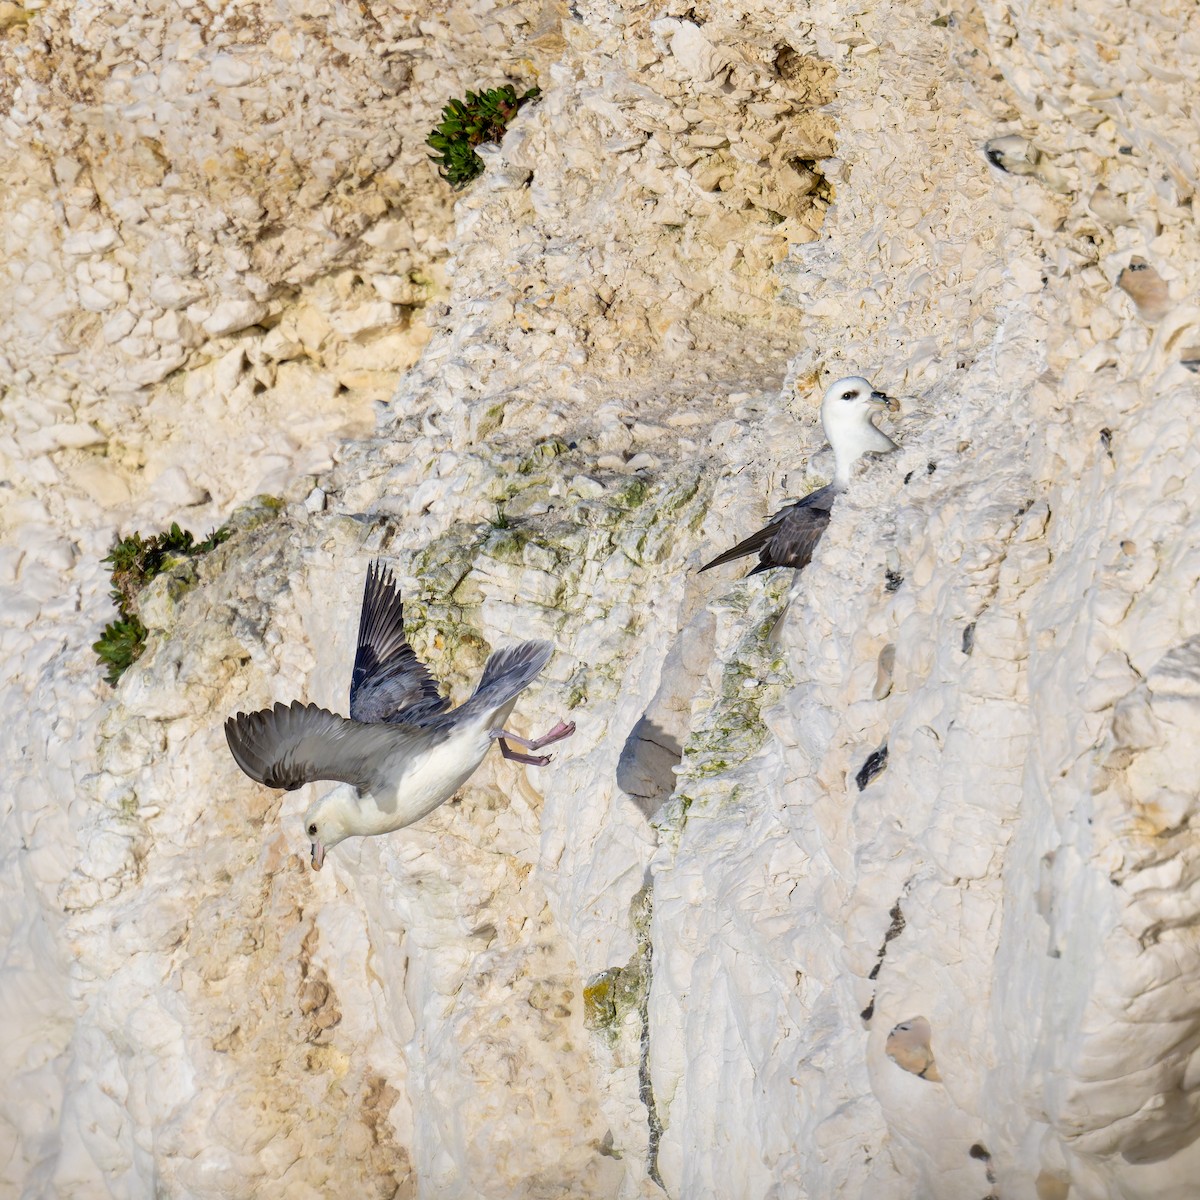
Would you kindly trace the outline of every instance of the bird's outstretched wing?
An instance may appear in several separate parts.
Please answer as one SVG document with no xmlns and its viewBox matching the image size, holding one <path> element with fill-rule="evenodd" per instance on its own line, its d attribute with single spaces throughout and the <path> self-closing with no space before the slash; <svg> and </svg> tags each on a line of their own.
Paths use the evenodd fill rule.
<svg viewBox="0 0 1200 1200">
<path fill-rule="evenodd" d="M 403 609 L 400 593 L 389 570 L 377 561 L 371 564 L 366 578 L 350 692 L 350 718 L 363 723 L 399 722 L 421 724 L 423 719 L 441 712 L 448 707 L 449 701 L 439 695 L 437 683 L 406 641 L 403 624 Z"/>
<path fill-rule="evenodd" d="M 748 574 L 752 575 L 774 567 L 802 568 L 808 564 L 816 547 L 828 524 L 836 491 L 832 485 L 827 485 L 788 505 L 774 514 L 763 528 L 701 567 L 705 571 L 757 551 L 760 561 Z"/>
<path fill-rule="evenodd" d="M 249 713 L 239 713 L 225 721 L 225 732 L 229 747 L 240 768 L 253 779 L 270 787 L 294 790 L 307 783 L 323 779 L 349 783 L 363 791 L 373 791 L 387 784 L 387 778 L 380 773 L 393 753 L 424 739 L 424 732 L 404 726 L 384 724 L 365 724 L 346 719 L 313 704 L 296 701 Z"/>
</svg>

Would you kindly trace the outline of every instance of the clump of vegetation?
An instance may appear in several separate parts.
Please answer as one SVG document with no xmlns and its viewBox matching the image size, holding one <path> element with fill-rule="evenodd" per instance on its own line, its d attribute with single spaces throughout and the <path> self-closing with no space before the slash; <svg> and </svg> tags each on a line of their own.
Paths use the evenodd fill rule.
<svg viewBox="0 0 1200 1200">
<path fill-rule="evenodd" d="M 192 533 L 173 523 L 168 531 L 144 539 L 136 532 L 115 542 L 104 562 L 111 564 L 112 598 L 122 612 L 135 610 L 137 594 L 162 571 L 171 557 L 195 557 L 209 552 L 230 538 L 232 531 L 226 526 L 209 533 L 209 537 L 198 542 Z"/>
<path fill-rule="evenodd" d="M 200 556 L 212 550 L 232 536 L 232 529 L 225 527 L 215 530 L 204 540 L 198 542 L 192 533 L 173 523 L 167 532 L 145 538 L 136 532 L 115 542 L 104 562 L 111 564 L 112 590 L 109 594 L 118 608 L 119 619 L 107 625 L 93 648 L 106 672 L 106 681 L 114 687 L 122 674 L 144 652 L 147 630 L 137 612 L 137 596 L 148 583 L 165 569 L 171 558 Z"/>
<path fill-rule="evenodd" d="M 431 155 L 441 174 L 456 191 L 463 188 L 485 170 L 483 161 L 475 151 L 475 147 L 499 141 L 521 106 L 540 94 L 540 89 L 532 87 L 519 97 L 512 85 L 505 85 L 479 93 L 467 92 L 465 100 L 452 99 L 443 109 L 441 122 L 426 140 L 435 153 Z"/>
<path fill-rule="evenodd" d="M 139 657 L 144 649 L 147 630 L 135 613 L 128 618 L 122 618 L 107 625 L 98 641 L 92 644 L 102 667 L 106 668 L 106 681 L 114 686 L 128 666 Z"/>
</svg>

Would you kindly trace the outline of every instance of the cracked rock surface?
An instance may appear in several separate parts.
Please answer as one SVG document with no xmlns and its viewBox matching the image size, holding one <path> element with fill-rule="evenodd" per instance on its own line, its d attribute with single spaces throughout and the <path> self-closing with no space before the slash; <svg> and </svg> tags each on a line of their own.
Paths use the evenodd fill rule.
<svg viewBox="0 0 1200 1200">
<path fill-rule="evenodd" d="M 471 3 L 83 4 L 0 2 L 0 261 L 0 637 L 5 836 L 0 842 L 1 1192 L 26 1197 L 670 1197 L 1186 1200 L 1200 1171 L 1197 773 L 1200 768 L 1200 474 L 1195 136 L 1200 10 L 1187 3 L 775 4 Z M 320 785 L 280 796 L 241 776 L 220 733 L 228 714 L 298 697 L 344 712 L 363 573 L 374 555 L 397 570 L 414 647 L 458 701 L 492 648 L 529 636 L 553 639 L 557 653 L 513 716 L 522 733 L 569 717 L 579 729 L 540 771 L 491 757 L 455 799 L 409 830 L 340 844 L 315 876 L 298 820 Z M 860 467 L 809 567 L 799 576 L 695 568 L 831 473 L 816 406 L 828 380 L 860 372 L 901 401 L 882 421 L 901 449 Z M 103 558 L 116 535 L 175 522 L 202 534 L 231 520 L 233 537 L 141 595 L 148 649 L 111 690 L 90 648 L 112 613 Z M 461 194 L 439 181 L 423 143 L 448 97 L 506 81 L 540 90 Z"/>
</svg>

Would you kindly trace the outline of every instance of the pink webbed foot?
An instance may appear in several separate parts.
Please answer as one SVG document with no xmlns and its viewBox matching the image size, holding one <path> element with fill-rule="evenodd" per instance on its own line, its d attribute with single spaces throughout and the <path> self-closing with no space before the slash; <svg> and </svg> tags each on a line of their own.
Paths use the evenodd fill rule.
<svg viewBox="0 0 1200 1200">
<path fill-rule="evenodd" d="M 491 730 L 491 737 L 499 740 L 502 754 L 505 758 L 530 765 L 546 765 L 551 761 L 550 756 L 538 756 L 522 754 L 512 749 L 507 743 L 511 741 L 530 750 L 536 750 L 571 736 L 576 728 L 574 722 L 560 722 L 546 734 L 536 739 L 528 739 L 503 729 Z"/>
<path fill-rule="evenodd" d="M 528 749 L 538 749 L 542 747 L 564 739 L 574 734 L 576 727 L 574 722 L 565 722 L 559 721 L 556 726 L 544 735 L 530 743 Z"/>
<path fill-rule="evenodd" d="M 500 736 L 498 740 L 503 757 L 509 760 L 533 766 L 544 766 L 550 763 L 551 755 L 536 755 L 524 754 L 514 750 L 510 747 L 504 737 Z"/>
</svg>

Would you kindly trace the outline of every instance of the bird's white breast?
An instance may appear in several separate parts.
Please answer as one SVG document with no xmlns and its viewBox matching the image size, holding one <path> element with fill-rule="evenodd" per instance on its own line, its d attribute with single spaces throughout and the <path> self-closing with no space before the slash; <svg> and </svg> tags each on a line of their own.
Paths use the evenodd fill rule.
<svg viewBox="0 0 1200 1200">
<path fill-rule="evenodd" d="M 380 813 L 381 827 L 377 832 L 388 832 L 415 822 L 451 797 L 478 768 L 490 745 L 487 732 L 476 725 L 452 731 L 450 736 L 419 753 L 408 757 L 399 774 L 394 792 L 378 797 L 376 801 Z"/>
</svg>

